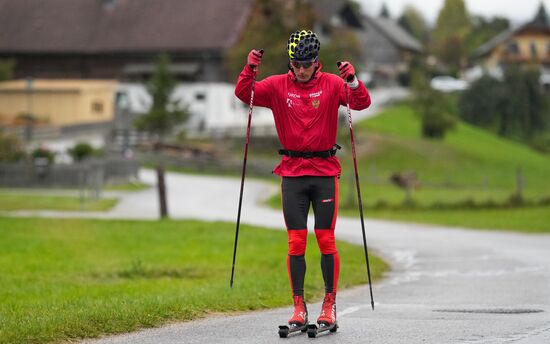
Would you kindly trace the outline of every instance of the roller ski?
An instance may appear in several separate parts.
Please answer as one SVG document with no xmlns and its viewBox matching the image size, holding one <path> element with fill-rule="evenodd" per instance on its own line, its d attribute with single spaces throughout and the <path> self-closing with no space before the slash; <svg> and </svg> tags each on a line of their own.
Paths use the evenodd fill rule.
<svg viewBox="0 0 550 344">
<path fill-rule="evenodd" d="M 326 293 L 321 310 L 321 314 L 317 320 L 318 327 L 316 324 L 312 324 L 308 325 L 307 329 L 307 333 L 309 338 L 315 338 L 319 333 L 328 332 L 337 332 L 338 326 L 336 319 L 336 314 L 335 293 Z"/>
<path fill-rule="evenodd" d="M 314 338 L 320 333 L 328 331 L 331 332 L 336 332 L 338 328 L 338 324 L 336 323 L 329 325 L 322 323 L 318 326 L 314 324 L 309 324 L 307 327 L 307 333 L 309 338 Z"/>
<path fill-rule="evenodd" d="M 279 326 L 279 331 L 278 331 L 280 338 L 286 338 L 290 334 L 297 332 L 306 332 L 308 327 L 308 314 L 306 305 L 303 296 L 294 296 L 294 312 L 292 316 L 289 320 L 287 325 L 283 325 Z"/>
</svg>

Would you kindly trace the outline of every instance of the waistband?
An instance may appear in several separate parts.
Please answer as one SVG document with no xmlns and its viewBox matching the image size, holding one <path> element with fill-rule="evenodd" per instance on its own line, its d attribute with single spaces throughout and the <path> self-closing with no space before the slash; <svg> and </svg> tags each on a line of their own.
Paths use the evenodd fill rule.
<svg viewBox="0 0 550 344">
<path fill-rule="evenodd" d="M 329 158 L 336 155 L 337 151 L 342 148 L 336 143 L 331 149 L 323 151 L 296 151 L 284 149 L 281 149 L 277 152 L 281 155 L 284 155 L 293 158 L 303 158 L 307 159 L 314 158 Z"/>
</svg>

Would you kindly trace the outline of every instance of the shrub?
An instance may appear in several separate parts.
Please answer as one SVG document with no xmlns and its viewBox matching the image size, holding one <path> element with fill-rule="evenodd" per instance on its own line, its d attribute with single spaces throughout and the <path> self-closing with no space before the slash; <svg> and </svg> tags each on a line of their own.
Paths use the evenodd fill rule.
<svg viewBox="0 0 550 344">
<path fill-rule="evenodd" d="M 79 143 L 78 143 L 73 147 L 68 150 L 69 155 L 70 154 L 74 161 L 79 162 L 80 162 L 94 155 L 94 149 L 90 144 L 81 142 Z"/>
<path fill-rule="evenodd" d="M 23 144 L 16 136 L 3 134 L 4 133 L 0 132 L 0 162 L 16 162 L 25 159 L 26 155 Z"/>
<path fill-rule="evenodd" d="M 49 164 L 51 164 L 54 162 L 55 154 L 51 151 L 48 149 L 44 147 L 39 147 L 32 151 L 31 155 L 33 159 L 33 160 L 39 158 L 46 158 Z"/>
<path fill-rule="evenodd" d="M 459 103 L 460 117 L 469 123 L 489 129 L 503 136 L 522 139 L 529 142 L 545 131 L 550 123 L 550 115 L 548 109 L 548 100 L 539 81 L 540 73 L 536 70 L 525 68 L 510 67 L 505 71 L 504 80 L 500 81 L 487 76 L 482 77 L 471 85 L 470 89 L 463 93 Z"/>
<path fill-rule="evenodd" d="M 454 128 L 456 124 L 456 120 L 453 116 L 453 105 L 449 98 L 440 92 L 431 88 L 427 81 L 425 74 L 421 72 L 414 73 L 413 80 L 414 105 L 416 113 L 421 119 L 421 133 L 423 137 L 431 139 L 443 139 L 447 131 Z"/>
</svg>

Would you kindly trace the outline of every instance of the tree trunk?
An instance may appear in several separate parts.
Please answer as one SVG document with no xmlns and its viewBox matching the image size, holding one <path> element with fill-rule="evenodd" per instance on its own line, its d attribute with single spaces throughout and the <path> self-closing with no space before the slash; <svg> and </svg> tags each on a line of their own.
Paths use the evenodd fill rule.
<svg viewBox="0 0 550 344">
<path fill-rule="evenodd" d="M 166 194 L 165 177 L 165 173 L 164 166 L 160 163 L 156 166 L 157 178 L 157 183 L 159 200 L 160 210 L 160 218 L 163 219 L 168 218 L 168 211 Z"/>
</svg>

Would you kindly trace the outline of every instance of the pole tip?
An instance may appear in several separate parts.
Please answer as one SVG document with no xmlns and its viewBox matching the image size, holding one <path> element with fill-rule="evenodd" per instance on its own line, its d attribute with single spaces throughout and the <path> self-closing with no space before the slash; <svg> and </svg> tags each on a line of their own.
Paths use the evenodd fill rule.
<svg viewBox="0 0 550 344">
<path fill-rule="evenodd" d="M 375 302 L 371 301 L 371 305 L 373 312 L 375 308 L 374 307 L 374 303 Z"/>
</svg>

